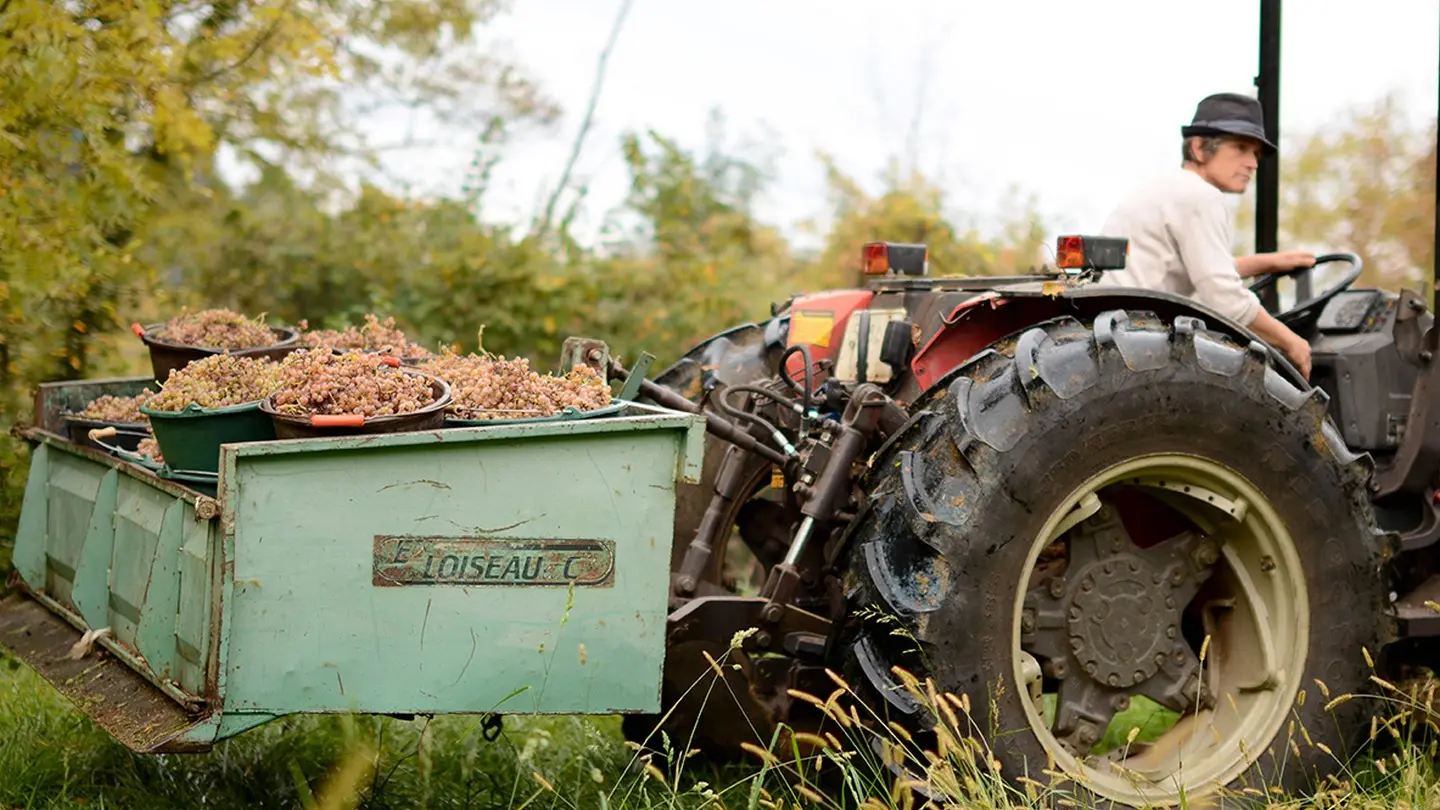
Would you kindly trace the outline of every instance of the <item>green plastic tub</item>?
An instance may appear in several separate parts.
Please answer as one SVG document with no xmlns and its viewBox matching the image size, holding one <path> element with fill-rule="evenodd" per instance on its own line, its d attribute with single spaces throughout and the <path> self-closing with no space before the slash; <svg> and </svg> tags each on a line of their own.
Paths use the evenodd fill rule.
<svg viewBox="0 0 1440 810">
<path fill-rule="evenodd" d="M 143 406 L 141 410 L 149 419 L 152 432 L 169 467 L 178 471 L 214 474 L 218 472 L 220 444 L 265 441 L 276 439 L 274 424 L 269 415 L 261 411 L 257 401 L 218 409 L 204 409 L 192 404 L 180 412 L 155 411 Z"/>
</svg>

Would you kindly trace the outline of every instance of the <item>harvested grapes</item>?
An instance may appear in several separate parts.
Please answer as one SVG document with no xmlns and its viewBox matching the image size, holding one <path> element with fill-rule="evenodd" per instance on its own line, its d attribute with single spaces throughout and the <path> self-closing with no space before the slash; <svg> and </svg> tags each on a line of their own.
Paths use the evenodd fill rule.
<svg viewBox="0 0 1440 810">
<path fill-rule="evenodd" d="M 574 367 L 565 377 L 551 378 L 551 384 L 555 391 L 554 397 L 560 408 L 571 407 L 581 411 L 594 410 L 608 406 L 611 402 L 611 391 L 606 381 L 590 366 L 581 365 Z"/>
<path fill-rule="evenodd" d="M 119 397 L 112 395 L 103 395 L 92 401 L 81 411 L 74 415 L 80 418 L 101 422 L 124 423 L 148 423 L 148 418 L 138 409 L 154 396 L 154 392 L 146 389 L 139 394 L 128 397 Z"/>
<path fill-rule="evenodd" d="M 249 318 L 242 314 L 223 308 L 177 315 L 151 334 L 153 338 L 175 344 L 225 350 L 241 350 L 270 346 L 278 342 L 275 334 L 262 320 Z"/>
<path fill-rule="evenodd" d="M 208 356 L 191 362 L 182 368 L 172 371 L 169 377 L 162 385 L 161 391 L 149 400 L 146 407 L 153 411 L 180 411 L 193 404 L 206 409 L 215 409 L 254 402 L 263 399 L 276 389 L 278 365 L 268 358 L 220 354 Z"/>
<path fill-rule="evenodd" d="M 430 380 L 423 376 L 391 367 L 378 355 L 354 351 L 338 355 L 326 349 L 302 349 L 291 354 L 280 364 L 277 389 L 270 401 L 277 413 L 304 416 L 313 414 L 379 416 L 395 415 L 413 412 L 432 404 L 435 398 Z"/>
<path fill-rule="evenodd" d="M 529 368 L 528 359 L 446 353 L 421 364 L 421 369 L 446 381 L 451 387 L 453 402 L 452 410 L 461 418 L 484 419 L 529 418 L 555 415 L 569 406 L 582 411 L 598 409 L 610 403 L 610 390 L 598 374 L 587 366 L 580 366 L 564 376 L 541 375 Z"/>
<path fill-rule="evenodd" d="M 361 350 L 379 352 L 380 354 L 405 358 L 424 357 L 430 354 L 423 346 L 410 341 L 403 331 L 398 329 L 394 317 L 387 317 L 383 321 L 373 314 L 367 314 L 361 327 L 349 326 L 342 330 L 327 329 L 309 330 L 303 320 L 300 325 L 302 330 L 300 338 L 301 344 L 312 349 L 321 347 L 343 350 Z"/>
<path fill-rule="evenodd" d="M 139 442 L 135 452 L 139 455 L 148 457 L 157 464 L 165 464 L 164 459 L 159 447 L 158 442 L 152 437 L 147 437 Z"/>
</svg>

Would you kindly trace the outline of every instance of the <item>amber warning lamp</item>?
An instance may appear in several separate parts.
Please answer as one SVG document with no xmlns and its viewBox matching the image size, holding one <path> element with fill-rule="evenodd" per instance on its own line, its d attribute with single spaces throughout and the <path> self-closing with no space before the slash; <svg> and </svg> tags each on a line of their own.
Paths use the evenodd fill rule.
<svg viewBox="0 0 1440 810">
<path fill-rule="evenodd" d="M 915 244 L 880 242 L 870 242 L 863 246 L 863 267 L 865 275 L 876 276 L 899 274 L 917 276 L 925 275 L 928 262 L 928 247 L 922 244 Z"/>
<path fill-rule="evenodd" d="M 1126 265 L 1128 250 L 1128 238 L 1071 235 L 1059 237 L 1057 241 L 1056 264 L 1059 269 L 1066 270 L 1099 271 L 1123 269 Z"/>
</svg>

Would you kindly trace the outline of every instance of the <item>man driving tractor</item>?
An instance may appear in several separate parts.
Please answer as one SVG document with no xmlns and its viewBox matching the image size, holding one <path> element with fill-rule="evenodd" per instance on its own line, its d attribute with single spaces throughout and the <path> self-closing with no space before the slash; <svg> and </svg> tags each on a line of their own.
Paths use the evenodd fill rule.
<svg viewBox="0 0 1440 810">
<path fill-rule="evenodd" d="M 1100 284 L 1160 290 L 1190 297 L 1245 326 L 1287 356 L 1307 379 L 1310 372 L 1310 345 L 1264 310 L 1258 298 L 1240 279 L 1313 266 L 1315 255 L 1302 251 L 1263 253 L 1237 258 L 1231 252 L 1233 229 L 1222 193 L 1243 194 L 1257 168 L 1262 148 L 1270 155 L 1278 148 L 1265 137 L 1261 105 L 1254 97 L 1221 92 L 1204 98 L 1197 106 L 1192 122 L 1181 129 L 1183 156 L 1181 168 L 1158 177 L 1128 195 L 1108 217 L 1101 232 L 1105 235 L 1128 238 L 1130 252 L 1125 269 L 1104 273 Z"/>
</svg>

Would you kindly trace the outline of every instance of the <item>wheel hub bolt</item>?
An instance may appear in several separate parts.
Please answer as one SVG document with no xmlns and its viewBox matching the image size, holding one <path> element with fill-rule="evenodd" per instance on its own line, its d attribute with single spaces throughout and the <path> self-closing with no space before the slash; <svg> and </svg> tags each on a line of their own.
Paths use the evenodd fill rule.
<svg viewBox="0 0 1440 810">
<path fill-rule="evenodd" d="M 1021 624 L 1023 632 L 1033 632 L 1035 628 L 1036 624 L 1035 616 L 1033 612 L 1028 610 L 1022 613 Z"/>
<path fill-rule="evenodd" d="M 1130 698 L 1125 695 L 1118 695 L 1112 699 L 1112 708 L 1117 712 L 1127 711 L 1130 706 Z"/>
<path fill-rule="evenodd" d="M 1063 577 L 1058 576 L 1051 579 L 1049 589 L 1052 596 L 1056 598 L 1060 598 L 1064 595 L 1066 582 Z"/>
<path fill-rule="evenodd" d="M 1213 545 L 1207 544 L 1200 547 L 1197 554 L 1197 560 L 1203 566 L 1208 566 L 1214 564 L 1218 558 L 1218 553 Z"/>
</svg>

